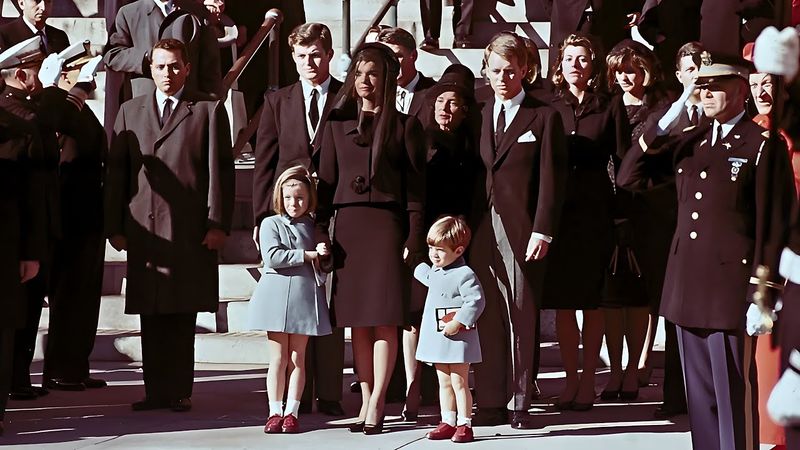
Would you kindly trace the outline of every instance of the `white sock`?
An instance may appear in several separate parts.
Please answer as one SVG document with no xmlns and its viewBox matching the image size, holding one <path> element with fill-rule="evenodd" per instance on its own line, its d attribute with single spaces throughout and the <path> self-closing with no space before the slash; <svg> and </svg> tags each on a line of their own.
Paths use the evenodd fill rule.
<svg viewBox="0 0 800 450">
<path fill-rule="evenodd" d="M 470 428 L 472 427 L 471 422 L 471 418 L 467 418 L 462 416 L 458 416 L 457 423 L 458 426 L 464 426 L 464 425 Z"/>
<path fill-rule="evenodd" d="M 286 407 L 284 412 L 284 416 L 291 414 L 296 418 L 298 417 L 300 405 L 300 401 L 296 400 L 287 400 Z"/>
<path fill-rule="evenodd" d="M 794 427 L 800 425 L 800 351 L 794 349 L 790 355 L 789 361 L 790 365 L 785 371 L 773 389 L 767 401 L 767 409 L 770 416 L 776 423 L 785 427 Z"/>
<path fill-rule="evenodd" d="M 276 415 L 283 417 L 283 405 L 281 401 L 270 401 L 268 402 L 269 406 L 269 417 Z"/>
<path fill-rule="evenodd" d="M 446 411 L 442 410 L 441 412 L 442 422 L 447 424 L 451 426 L 456 426 L 456 418 L 457 414 L 456 411 Z"/>
</svg>

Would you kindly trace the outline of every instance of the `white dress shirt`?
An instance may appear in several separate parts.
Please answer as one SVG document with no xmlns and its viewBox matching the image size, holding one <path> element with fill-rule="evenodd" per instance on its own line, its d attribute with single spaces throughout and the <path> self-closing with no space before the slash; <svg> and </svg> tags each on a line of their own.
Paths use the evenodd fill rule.
<svg viewBox="0 0 800 450">
<path fill-rule="evenodd" d="M 172 112 L 174 113 L 182 95 L 184 88 L 181 88 L 180 90 L 171 96 L 168 96 L 160 90 L 158 89 L 155 90 L 157 109 L 158 107 L 159 119 L 163 116 L 164 109 L 166 104 L 166 100 L 169 98 L 172 103 Z"/>
<path fill-rule="evenodd" d="M 154 0 L 154 2 L 159 9 L 165 17 L 168 15 L 167 6 L 171 3 L 170 1 Z"/>
<path fill-rule="evenodd" d="M 732 128 L 741 120 L 745 113 L 744 109 L 743 111 L 738 114 L 738 115 L 726 122 L 721 124 L 722 128 L 722 138 L 728 135 Z M 717 120 L 714 120 L 712 130 L 712 140 L 711 138 L 712 145 L 716 143 L 718 138 L 717 133 L 717 129 L 720 124 Z"/>
<path fill-rule="evenodd" d="M 495 101 L 493 111 L 493 122 L 492 129 L 496 128 L 497 120 L 500 112 L 501 106 L 505 106 L 505 127 L 504 132 L 506 131 L 514 119 L 526 94 L 523 88 L 514 98 L 506 100 L 501 99 L 495 95 Z"/>
<path fill-rule="evenodd" d="M 304 100 L 304 112 L 306 124 L 310 141 L 313 141 L 316 131 L 313 129 L 309 115 L 312 91 L 317 90 L 319 95 L 318 100 L 318 110 L 320 121 L 317 126 L 317 127 L 321 126 L 323 112 L 327 99 L 329 88 L 331 81 L 330 75 L 324 82 L 315 87 L 306 79 L 300 79 Z"/>
<path fill-rule="evenodd" d="M 398 111 L 404 114 L 408 114 L 410 109 L 416 87 L 420 79 L 420 74 L 418 71 L 414 78 L 404 87 L 397 85 L 397 95 L 396 106 Z"/>
</svg>

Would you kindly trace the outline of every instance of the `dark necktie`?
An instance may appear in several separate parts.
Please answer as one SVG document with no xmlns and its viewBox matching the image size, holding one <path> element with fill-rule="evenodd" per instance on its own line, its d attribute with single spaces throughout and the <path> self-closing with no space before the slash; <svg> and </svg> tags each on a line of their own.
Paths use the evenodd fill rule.
<svg viewBox="0 0 800 450">
<path fill-rule="evenodd" d="M 497 118 L 494 137 L 495 137 L 494 144 L 495 150 L 496 152 L 499 146 L 502 141 L 503 136 L 505 132 L 506 124 L 505 110 L 505 106 L 502 104 Z"/>
<path fill-rule="evenodd" d="M 690 121 L 691 125 L 696 126 L 699 124 L 699 113 L 698 106 L 696 105 L 692 105 L 691 108 Z"/>
<path fill-rule="evenodd" d="M 41 48 L 44 54 L 49 54 L 49 49 L 48 45 L 47 38 L 43 30 L 38 30 L 36 34 L 40 37 L 41 41 Z"/>
<path fill-rule="evenodd" d="M 403 90 L 402 90 L 398 92 L 397 97 L 397 108 L 399 112 L 404 113 L 405 111 L 405 99 L 407 91 Z"/>
<path fill-rule="evenodd" d="M 716 139 L 713 144 L 711 148 L 722 148 L 722 142 L 723 134 L 722 125 L 718 123 L 716 131 Z"/>
<path fill-rule="evenodd" d="M 160 122 L 162 129 L 164 125 L 168 120 L 173 110 L 172 105 L 172 100 L 168 98 L 167 97 L 164 107 Z"/>
<path fill-rule="evenodd" d="M 320 117 L 319 114 L 318 104 L 319 100 L 319 93 L 317 89 L 313 89 L 311 93 L 311 97 L 309 110 L 308 114 L 312 129 L 316 132 Z"/>
</svg>

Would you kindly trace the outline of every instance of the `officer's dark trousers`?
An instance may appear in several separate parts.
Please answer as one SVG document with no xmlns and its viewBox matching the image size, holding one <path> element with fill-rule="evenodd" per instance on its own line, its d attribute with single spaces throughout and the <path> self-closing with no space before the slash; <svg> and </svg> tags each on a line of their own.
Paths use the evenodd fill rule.
<svg viewBox="0 0 800 450">
<path fill-rule="evenodd" d="M 185 314 L 165 314 L 141 315 L 141 334 L 143 370 L 146 398 L 155 401 L 171 401 L 191 397 L 193 384 L 195 326 L 197 313 L 187 313 Z"/>
<path fill-rule="evenodd" d="M 754 354 L 756 341 L 742 331 L 725 331 L 685 328 L 678 326 L 677 332 L 685 380 L 692 441 L 694 450 L 743 450 L 758 449 L 758 424 L 757 380 Z"/>
<path fill-rule="evenodd" d="M 303 401 L 311 401 L 316 398 L 325 401 L 342 401 L 343 372 L 344 360 L 344 328 L 333 328 L 331 335 L 310 337 L 308 343 L 306 351 L 306 382 L 303 397 Z"/>
<path fill-rule="evenodd" d="M 16 330 L 8 328 L 0 328 L 0 421 L 4 420 L 4 416 L 7 405 L 11 383 L 13 366 L 14 344 L 15 332 Z"/>
<path fill-rule="evenodd" d="M 663 388 L 663 400 L 667 409 L 672 410 L 681 410 L 686 408 L 685 388 L 676 327 L 673 323 L 665 320 L 665 332 L 666 336 L 665 347 L 665 360 Z"/>
<path fill-rule="evenodd" d="M 420 0 L 420 8 L 422 21 L 425 37 L 439 39 L 441 31 L 442 7 L 443 0 Z M 474 0 L 455 0 L 454 5 L 454 11 L 452 21 L 454 34 L 456 38 L 467 38 L 472 32 L 472 16 L 474 4 Z"/>
<path fill-rule="evenodd" d="M 11 384 L 13 390 L 31 386 L 30 367 L 34 354 L 44 299 L 47 294 L 50 271 L 50 265 L 42 263 L 38 275 L 25 284 L 26 306 L 26 319 L 24 327 L 16 331 L 14 340 L 13 363 L 13 374 Z"/>
<path fill-rule="evenodd" d="M 95 340 L 101 299 L 103 264 L 105 241 L 101 234 L 100 235 L 76 236 L 60 240 L 56 246 L 51 281 L 51 294 L 49 298 L 50 318 L 47 342 L 45 353 L 44 379 L 55 378 L 78 382 L 83 380 L 89 376 L 89 359 Z"/>
</svg>

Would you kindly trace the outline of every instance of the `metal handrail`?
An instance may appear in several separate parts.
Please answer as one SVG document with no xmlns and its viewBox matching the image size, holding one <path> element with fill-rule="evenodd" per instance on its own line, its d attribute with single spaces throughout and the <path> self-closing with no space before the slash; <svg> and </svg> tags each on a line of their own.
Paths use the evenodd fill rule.
<svg viewBox="0 0 800 450">
<path fill-rule="evenodd" d="M 358 48 L 363 44 L 365 40 L 369 29 L 379 24 L 383 19 L 392 7 L 396 7 L 399 1 L 400 0 L 386 0 L 370 22 L 370 23 L 364 31 L 359 39 L 351 50 L 352 51 Z M 349 27 L 349 20 L 346 26 Z M 346 3 L 349 5 L 349 2 Z"/>
<path fill-rule="evenodd" d="M 270 88 L 276 88 L 278 84 L 277 77 L 279 61 L 278 49 L 276 45 L 272 45 L 273 41 L 277 45 L 277 38 L 279 26 L 283 19 L 283 14 L 280 10 L 273 8 L 266 13 L 264 21 L 254 36 L 250 41 L 240 56 L 234 63 L 222 81 L 224 96 L 227 97 L 227 94 L 231 87 L 238 79 L 251 60 L 267 38 L 272 35 L 269 54 L 270 61 L 269 64 L 270 70 L 268 83 Z"/>
</svg>

